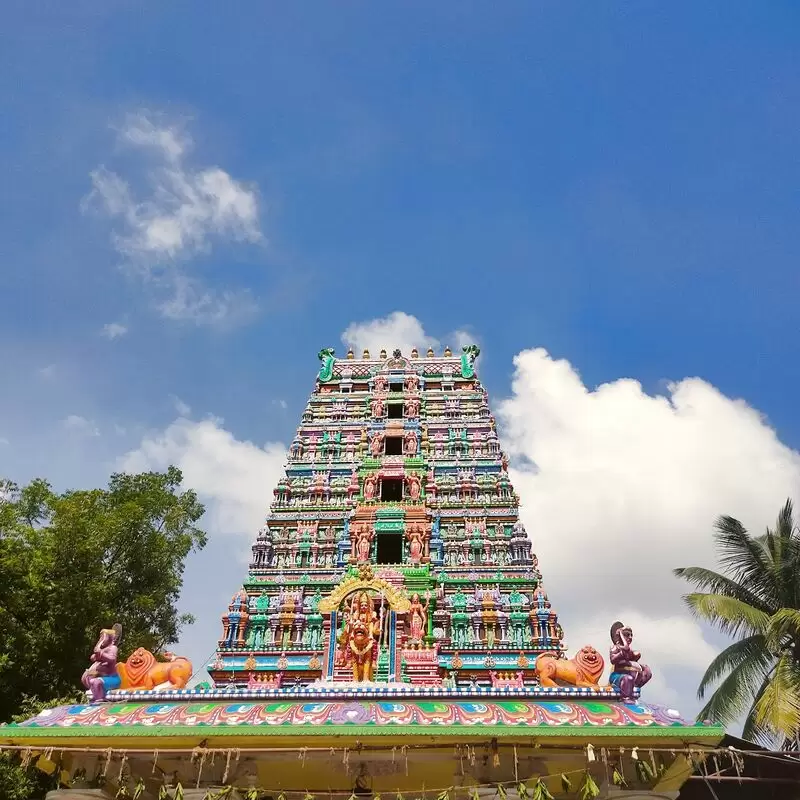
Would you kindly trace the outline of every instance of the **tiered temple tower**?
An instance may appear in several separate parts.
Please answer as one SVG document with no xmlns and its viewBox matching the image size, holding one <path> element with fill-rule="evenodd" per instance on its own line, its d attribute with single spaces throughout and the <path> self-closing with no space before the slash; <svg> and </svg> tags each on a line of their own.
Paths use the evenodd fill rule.
<svg viewBox="0 0 800 800">
<path fill-rule="evenodd" d="M 640 703 L 640 690 L 652 675 L 632 645 L 633 631 L 618 620 L 610 626 L 609 682 L 603 683 L 604 658 L 589 644 L 569 659 L 564 658 L 561 629 L 544 592 L 483 388 L 473 372 L 478 348 L 470 345 L 459 356 L 410 353 L 335 360 L 332 349 L 320 352 L 322 365 L 265 524 L 254 545 L 248 578 L 225 611 L 216 656 L 208 668 L 215 685 L 186 686 L 194 669 L 187 659 L 170 656 L 163 662 L 140 647 L 118 664 L 119 624 L 103 630 L 81 681 L 90 694 L 86 704 L 49 708 L 19 725 L 0 726 L 0 748 L 33 760 L 51 775 L 57 769 L 68 799 L 80 800 L 100 781 L 106 798 L 201 800 L 211 797 L 287 797 L 291 800 L 394 797 L 471 799 L 558 797 L 673 798 L 704 753 L 715 755 L 705 774 L 730 752 L 713 750 L 725 732 L 718 726 L 686 722 L 673 710 Z"/>
<path fill-rule="evenodd" d="M 285 475 L 278 483 L 267 519 L 255 542 L 248 578 L 222 617 L 222 635 L 210 672 L 217 685 L 286 686 L 324 681 L 403 682 L 420 685 L 492 685 L 533 683 L 535 657 L 544 652 L 562 652 L 562 630 L 544 592 L 536 558 L 518 512 L 519 501 L 510 480 L 486 393 L 473 368 L 480 349 L 471 344 L 456 356 L 447 348 L 442 355 L 382 351 L 376 360 L 365 350 L 359 360 L 351 350 L 345 359 L 335 359 L 332 350 L 320 351 L 321 369 L 289 452 Z M 360 605 L 363 631 L 354 630 Z"/>
</svg>

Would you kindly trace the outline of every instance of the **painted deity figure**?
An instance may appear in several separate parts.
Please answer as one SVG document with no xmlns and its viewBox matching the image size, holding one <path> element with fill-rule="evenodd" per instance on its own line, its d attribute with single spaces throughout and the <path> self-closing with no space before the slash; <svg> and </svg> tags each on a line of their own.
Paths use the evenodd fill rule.
<svg viewBox="0 0 800 800">
<path fill-rule="evenodd" d="M 419 416 L 420 408 L 420 400 L 416 397 L 410 397 L 405 404 L 405 416 L 409 418 L 415 418 Z"/>
<path fill-rule="evenodd" d="M 405 380 L 405 390 L 411 392 L 417 391 L 419 387 L 419 378 L 415 375 L 408 375 Z"/>
<path fill-rule="evenodd" d="M 409 533 L 409 556 L 411 563 L 415 565 L 419 564 L 423 553 L 423 530 L 419 523 L 414 523 L 410 526 Z"/>
<path fill-rule="evenodd" d="M 364 480 L 364 496 L 365 500 L 371 500 L 375 499 L 377 488 L 377 476 L 371 475 Z"/>
<path fill-rule="evenodd" d="M 386 393 L 388 390 L 388 380 L 385 376 L 379 375 L 374 380 L 374 393 Z"/>
<path fill-rule="evenodd" d="M 380 457 L 383 449 L 384 435 L 382 432 L 376 432 L 372 437 L 370 444 L 370 452 L 372 456 L 376 458 Z"/>
<path fill-rule="evenodd" d="M 617 620 L 612 626 L 610 632 L 612 644 L 610 651 L 610 659 L 612 666 L 612 670 L 609 681 L 618 690 L 624 703 L 635 703 L 634 690 L 643 686 L 652 678 L 652 673 L 649 667 L 639 663 L 642 654 L 632 648 L 633 634 L 632 629 Z"/>
<path fill-rule="evenodd" d="M 368 526 L 364 525 L 360 530 L 356 547 L 357 549 L 357 559 L 359 563 L 365 563 L 370 560 L 371 542 L 371 538 Z"/>
<path fill-rule="evenodd" d="M 378 641 L 380 625 L 370 597 L 365 590 L 353 596 L 343 629 L 337 640 L 340 646 L 340 659 L 350 665 L 354 682 L 372 682 L 374 665 L 377 660 Z"/>
<path fill-rule="evenodd" d="M 371 404 L 371 408 L 372 416 L 376 418 L 383 417 L 385 412 L 385 405 L 384 400 L 380 397 L 373 397 Z"/>
<path fill-rule="evenodd" d="M 426 632 L 429 603 L 430 601 L 428 592 L 426 592 L 426 601 L 424 607 L 417 592 L 413 594 L 409 611 L 410 629 L 410 642 L 416 644 L 422 643 Z"/>
<path fill-rule="evenodd" d="M 404 453 L 408 456 L 416 456 L 418 445 L 417 433 L 413 431 L 408 431 L 404 437 Z"/>
<path fill-rule="evenodd" d="M 118 688 L 121 684 L 121 678 L 117 670 L 118 646 L 122 631 L 122 626 L 117 622 L 111 629 L 103 629 L 90 657 L 91 664 L 84 672 L 82 676 L 82 684 L 90 693 L 93 701 L 103 700 L 109 690 Z"/>
<path fill-rule="evenodd" d="M 409 494 L 409 498 L 413 501 L 419 500 L 421 491 L 421 483 L 419 477 L 415 475 L 410 475 L 406 478 Z"/>
</svg>

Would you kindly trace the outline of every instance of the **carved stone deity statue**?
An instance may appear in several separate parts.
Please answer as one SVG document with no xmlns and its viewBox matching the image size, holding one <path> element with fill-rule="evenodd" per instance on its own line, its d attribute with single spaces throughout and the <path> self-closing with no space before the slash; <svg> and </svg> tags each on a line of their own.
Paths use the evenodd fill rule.
<svg viewBox="0 0 800 800">
<path fill-rule="evenodd" d="M 370 597 L 366 590 L 353 595 L 343 629 L 338 638 L 340 648 L 340 661 L 349 664 L 352 670 L 352 674 L 354 682 L 372 682 L 374 666 L 377 659 L 378 639 L 380 632 L 380 625 Z"/>
<path fill-rule="evenodd" d="M 426 595 L 426 601 L 423 607 L 418 593 L 413 593 L 409 610 L 410 632 L 410 643 L 417 644 L 422 643 L 426 632 L 429 603 L 430 601 L 428 592 Z"/>
<path fill-rule="evenodd" d="M 372 456 L 376 458 L 380 457 L 383 449 L 384 435 L 382 432 L 376 432 L 372 437 L 370 444 L 370 452 Z"/>
<path fill-rule="evenodd" d="M 612 666 L 612 670 L 609 680 L 610 684 L 619 690 L 623 702 L 635 704 L 634 689 L 643 687 L 653 676 L 649 666 L 639 663 L 642 654 L 632 648 L 633 634 L 632 629 L 617 620 L 612 626 L 610 632 L 612 644 L 610 651 L 610 659 Z"/>
<path fill-rule="evenodd" d="M 418 442 L 417 434 L 413 431 L 408 431 L 404 437 L 404 453 L 408 456 L 415 456 L 417 452 Z"/>
</svg>

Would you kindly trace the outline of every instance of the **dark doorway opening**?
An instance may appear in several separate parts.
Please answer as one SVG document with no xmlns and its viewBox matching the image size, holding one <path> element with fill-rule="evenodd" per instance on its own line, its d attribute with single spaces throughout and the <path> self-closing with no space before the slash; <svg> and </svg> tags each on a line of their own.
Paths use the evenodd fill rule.
<svg viewBox="0 0 800 800">
<path fill-rule="evenodd" d="M 385 455 L 402 455 L 403 449 L 403 441 L 402 437 L 386 437 L 385 442 Z"/>
<path fill-rule="evenodd" d="M 381 501 L 386 502 L 401 502 L 403 498 L 403 483 L 402 479 L 392 478 L 384 478 L 381 482 Z"/>
<path fill-rule="evenodd" d="M 403 392 L 403 382 L 394 382 L 389 384 L 390 392 Z"/>
<path fill-rule="evenodd" d="M 377 536 L 377 564 L 400 564 L 403 560 L 403 537 L 402 533 L 379 533 Z"/>
<path fill-rule="evenodd" d="M 389 403 L 387 407 L 387 419 L 402 419 L 403 415 L 403 403 Z"/>
</svg>

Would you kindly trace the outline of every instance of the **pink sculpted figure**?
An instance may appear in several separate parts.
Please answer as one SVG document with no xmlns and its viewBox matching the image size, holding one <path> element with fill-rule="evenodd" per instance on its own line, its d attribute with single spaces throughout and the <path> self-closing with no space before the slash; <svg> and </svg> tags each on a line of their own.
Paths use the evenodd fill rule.
<svg viewBox="0 0 800 800">
<path fill-rule="evenodd" d="M 364 496 L 366 500 L 371 500 L 375 498 L 376 491 L 377 479 L 375 475 L 370 475 L 365 479 L 364 484 Z"/>
<path fill-rule="evenodd" d="M 417 451 L 418 442 L 416 433 L 413 431 L 409 431 L 405 434 L 404 441 L 404 451 L 406 455 L 411 456 L 416 455 Z"/>
<path fill-rule="evenodd" d="M 412 643 L 421 643 L 424 638 L 427 620 L 427 614 L 429 606 L 429 595 L 426 591 L 426 602 L 423 607 L 418 593 L 413 594 L 409 611 L 410 627 L 410 639 Z"/>
<path fill-rule="evenodd" d="M 384 416 L 385 406 L 383 399 L 380 397 L 374 397 L 371 402 L 371 409 L 373 417 L 379 418 Z"/>
<path fill-rule="evenodd" d="M 406 401 L 405 406 L 405 415 L 410 418 L 414 418 L 419 416 L 420 406 L 419 398 L 413 397 Z"/>
<path fill-rule="evenodd" d="M 409 493 L 410 500 L 418 500 L 420 497 L 421 486 L 420 479 L 415 475 L 411 475 L 407 478 L 407 482 Z"/>
<path fill-rule="evenodd" d="M 412 392 L 417 390 L 419 385 L 419 381 L 416 375 L 409 375 L 405 381 L 405 390 Z"/>
<path fill-rule="evenodd" d="M 411 563 L 415 565 L 420 563 L 423 550 L 422 533 L 421 526 L 417 523 L 413 523 L 409 532 L 409 554 Z"/>
<path fill-rule="evenodd" d="M 388 390 L 388 379 L 384 376 L 377 376 L 374 381 L 374 391 L 377 393 L 386 393 Z"/>
<path fill-rule="evenodd" d="M 357 547 L 358 551 L 358 562 L 363 563 L 369 561 L 371 546 L 369 528 L 365 525 L 361 531 Z"/>
<path fill-rule="evenodd" d="M 384 434 L 381 432 L 376 432 L 373 436 L 370 443 L 370 452 L 373 457 L 378 458 L 381 454 L 383 448 Z"/>
</svg>

